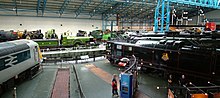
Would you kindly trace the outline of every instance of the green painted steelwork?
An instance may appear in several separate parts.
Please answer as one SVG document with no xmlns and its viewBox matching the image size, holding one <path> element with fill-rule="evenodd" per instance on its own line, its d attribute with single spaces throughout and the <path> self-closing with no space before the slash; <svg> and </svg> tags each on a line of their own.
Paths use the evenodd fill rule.
<svg viewBox="0 0 220 98">
<path fill-rule="evenodd" d="M 111 33 L 106 33 L 108 34 L 103 34 L 102 39 L 103 40 L 107 41 L 108 40 L 111 38 Z"/>
<path fill-rule="evenodd" d="M 42 39 L 36 39 L 38 40 L 33 40 L 38 43 L 40 47 L 43 47 L 50 46 L 48 47 L 53 46 L 59 46 L 59 40 L 57 39 L 52 39 L 42 40 L 44 39 L 40 40 Z"/>
<path fill-rule="evenodd" d="M 80 45 L 84 45 L 91 41 L 92 38 L 93 40 L 93 37 L 82 37 L 68 36 L 64 36 L 62 40 L 62 45 L 65 46 L 73 46 Z"/>
</svg>

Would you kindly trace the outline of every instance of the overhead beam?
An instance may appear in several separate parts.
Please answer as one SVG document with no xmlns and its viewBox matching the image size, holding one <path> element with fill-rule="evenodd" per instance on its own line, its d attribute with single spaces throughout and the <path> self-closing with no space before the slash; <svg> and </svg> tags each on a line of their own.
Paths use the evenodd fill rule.
<svg viewBox="0 0 220 98">
<path fill-rule="evenodd" d="M 220 0 L 159 0 L 157 1 L 158 3 L 155 11 L 154 24 L 155 28 L 155 32 L 159 32 L 164 33 L 164 28 L 167 32 L 169 30 L 170 16 L 170 7 L 169 3 L 172 3 L 185 4 L 194 6 L 203 7 L 218 9 L 220 9 Z M 160 24 L 160 28 L 159 26 Z"/>
<path fill-rule="evenodd" d="M 121 8 L 122 3 L 115 3 L 113 6 L 106 10 L 101 13 L 104 14 L 111 14 L 111 13 L 116 11 Z"/>
<path fill-rule="evenodd" d="M 120 14 L 128 16 L 129 15 L 131 14 L 128 14 L 132 12 L 131 9 L 136 5 L 132 3 L 127 3 L 122 6 L 122 9 L 118 10 L 120 11 Z"/>
<path fill-rule="evenodd" d="M 63 13 L 66 8 L 71 0 L 65 0 L 62 5 L 59 11 L 60 16 L 62 16 Z"/>
<path fill-rule="evenodd" d="M 89 11 L 90 17 L 93 17 L 96 13 L 101 11 L 102 9 L 100 6 L 103 4 L 107 4 L 107 1 L 109 0 L 102 0 L 102 1 L 99 5 L 95 7 L 95 9 L 90 12 Z M 105 7 L 104 5 L 103 7 Z"/>
<path fill-rule="evenodd" d="M 13 10 L 15 10 L 17 16 L 17 11 L 18 13 L 17 8 L 17 1 L 16 0 L 12 0 L 14 4 L 14 6 Z"/>
<path fill-rule="evenodd" d="M 131 1 L 133 0 L 129 1 L 125 1 L 115 0 L 116 2 L 127 3 L 142 4 L 143 4 L 142 1 L 137 2 L 135 1 Z M 149 2 L 144 3 L 144 5 L 155 5 L 153 6 L 158 5 L 154 3 L 149 1 Z"/>
<path fill-rule="evenodd" d="M 43 5 L 42 12 L 42 16 L 43 16 L 45 11 L 47 0 L 43 0 Z"/>
<path fill-rule="evenodd" d="M 167 2 L 164 0 L 158 0 L 158 3 L 156 8 L 155 11 L 154 23 L 155 29 L 154 31 L 157 32 L 164 33 L 164 31 L 168 31 L 169 30 L 170 18 L 170 9 L 169 2 Z"/>
<path fill-rule="evenodd" d="M 220 9 L 220 0 L 166 0 L 164 1 L 169 1 L 171 3 L 177 3 L 190 5 L 195 6 L 208 7 L 209 8 Z"/>
<path fill-rule="evenodd" d="M 86 7 L 87 6 L 91 3 L 91 0 L 85 0 L 75 12 L 77 18 L 80 14 Z"/>
</svg>

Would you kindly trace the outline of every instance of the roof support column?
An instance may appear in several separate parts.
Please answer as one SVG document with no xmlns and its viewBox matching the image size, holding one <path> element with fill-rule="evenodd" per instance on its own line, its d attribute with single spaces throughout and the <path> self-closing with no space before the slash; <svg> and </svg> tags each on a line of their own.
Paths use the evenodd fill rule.
<svg viewBox="0 0 220 98">
<path fill-rule="evenodd" d="M 170 16 L 170 11 L 169 0 L 158 0 L 158 2 L 157 6 L 155 10 L 154 25 L 154 29 L 155 27 L 154 31 L 157 32 L 164 33 L 164 28 L 166 32 L 167 30 L 168 32 L 169 28 L 170 18 L 169 20 Z M 160 24 L 160 29 L 159 27 Z"/>
<path fill-rule="evenodd" d="M 37 7 L 37 17 L 39 12 L 40 6 L 40 4 L 41 0 L 38 0 Z"/>
<path fill-rule="evenodd" d="M 47 0 L 44 0 L 43 3 L 42 15 L 43 17 L 44 13 L 46 6 Z"/>
<path fill-rule="evenodd" d="M 102 31 L 105 31 L 106 30 L 108 17 L 106 14 L 102 14 Z"/>
<path fill-rule="evenodd" d="M 14 1 L 14 5 L 15 7 L 14 8 L 17 16 L 17 0 L 13 0 Z"/>
</svg>

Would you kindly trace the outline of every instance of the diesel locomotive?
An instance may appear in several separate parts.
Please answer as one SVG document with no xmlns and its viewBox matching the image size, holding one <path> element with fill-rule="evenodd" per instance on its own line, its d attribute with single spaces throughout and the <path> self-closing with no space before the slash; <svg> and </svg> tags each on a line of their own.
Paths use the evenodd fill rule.
<svg viewBox="0 0 220 98">
<path fill-rule="evenodd" d="M 33 78 L 39 71 L 41 63 L 42 57 L 39 47 L 37 43 L 31 40 L 27 40 L 23 39 L 24 40 L 17 40 L 5 42 L 0 43 L 0 95 L 5 91 L 13 87 L 15 86 L 13 85 L 20 83 L 24 80 Z"/>
</svg>

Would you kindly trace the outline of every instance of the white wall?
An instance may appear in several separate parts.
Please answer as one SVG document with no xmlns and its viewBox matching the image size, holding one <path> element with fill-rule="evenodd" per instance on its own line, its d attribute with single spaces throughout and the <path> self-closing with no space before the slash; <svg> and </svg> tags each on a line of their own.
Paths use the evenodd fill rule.
<svg viewBox="0 0 220 98">
<path fill-rule="evenodd" d="M 51 29 L 55 29 L 55 30 L 58 35 L 62 35 L 60 34 L 69 30 L 74 33 L 77 33 L 79 29 L 80 30 L 87 31 L 87 33 L 88 33 L 93 30 L 97 29 L 96 27 L 101 30 L 102 28 L 102 20 L 92 20 L 86 19 L 88 20 L 82 19 L 75 19 L 57 18 L 53 18 L 35 17 L 29 17 L 11 16 L 0 16 L 0 30 L 5 30 L 5 31 L 9 30 L 13 30 L 17 31 L 18 30 L 23 31 L 26 29 L 29 31 L 33 31 L 41 29 L 42 33 L 44 33 L 48 30 Z M 22 26 L 19 25 L 22 24 Z M 94 26 L 94 27 L 92 26 L 93 24 Z M 61 25 L 62 23 L 62 27 Z"/>
<path fill-rule="evenodd" d="M 209 12 L 204 14 L 207 19 L 218 19 L 216 18 L 220 19 L 220 10 L 213 10 L 215 11 L 211 11 Z M 197 20 L 198 18 L 197 17 L 199 16 L 195 16 L 191 18 L 193 19 L 191 23 L 190 21 L 189 24 L 197 24 Z M 216 23 L 216 24 L 220 24 L 220 21 L 219 21 L 217 22 Z M 201 21 L 201 20 L 200 19 L 200 21 Z"/>
</svg>

